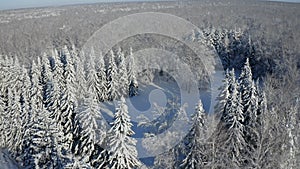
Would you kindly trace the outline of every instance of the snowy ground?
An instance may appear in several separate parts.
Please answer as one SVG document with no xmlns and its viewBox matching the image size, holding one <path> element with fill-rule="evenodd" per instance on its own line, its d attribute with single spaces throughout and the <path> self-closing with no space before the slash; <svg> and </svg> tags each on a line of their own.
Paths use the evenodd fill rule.
<svg viewBox="0 0 300 169">
<path fill-rule="evenodd" d="M 177 144 L 188 132 L 190 128 L 190 118 L 194 111 L 194 107 L 199 98 L 202 100 L 205 110 L 209 113 L 213 112 L 213 107 L 215 103 L 215 99 L 218 94 L 218 89 L 221 85 L 223 77 L 223 71 L 218 71 L 213 74 L 211 80 L 210 89 L 204 90 L 197 93 L 189 93 L 185 90 L 181 90 L 177 83 L 172 80 L 167 80 L 163 77 L 155 77 L 152 83 L 146 84 L 140 83 L 139 88 L 139 95 L 135 97 L 129 98 L 126 100 L 131 118 L 134 125 L 133 128 L 137 142 L 137 148 L 140 160 L 148 166 L 153 165 L 154 157 L 168 150 Z M 105 117 L 108 122 L 112 121 L 116 103 L 104 103 L 101 107 Z M 184 111 L 180 111 L 180 107 L 184 107 Z"/>
<path fill-rule="evenodd" d="M 18 165 L 16 163 L 10 156 L 7 150 L 3 149 L 0 149 L 0 168 L 3 169 L 18 169 Z"/>
</svg>

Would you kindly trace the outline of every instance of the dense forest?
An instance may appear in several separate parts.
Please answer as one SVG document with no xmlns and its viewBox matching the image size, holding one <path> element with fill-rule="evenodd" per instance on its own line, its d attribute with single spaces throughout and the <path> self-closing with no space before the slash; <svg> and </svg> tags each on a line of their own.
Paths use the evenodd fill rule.
<svg viewBox="0 0 300 169">
<path fill-rule="evenodd" d="M 130 48 L 127 56 L 120 47 L 117 51 L 111 50 L 108 55 L 96 55 L 93 50 L 82 60 L 74 46 L 69 48 L 65 47 L 58 50 L 53 49 L 50 55 L 45 54 L 31 63 L 31 67 L 27 69 L 19 63 L 18 58 L 3 57 L 1 61 L 1 147 L 8 148 L 12 155 L 22 167 L 33 168 L 135 168 L 141 166 L 135 146 L 136 140 L 130 136 L 134 134 L 124 97 L 135 97 L 138 93 L 138 78 L 146 75 L 135 72 L 135 63 Z M 264 72 L 255 73 L 255 69 L 261 70 L 260 65 L 255 63 L 258 56 L 256 49 L 248 38 L 236 38 L 237 33 L 232 34 L 231 41 L 227 39 L 230 32 L 223 38 L 209 38 L 217 35 L 216 30 L 213 35 L 207 34 L 204 42 L 213 45 L 227 68 L 214 114 L 207 114 L 203 108 L 201 101 L 196 105 L 191 129 L 182 142 L 161 156 L 156 157 L 154 168 L 274 168 L 294 168 L 298 163 L 298 129 L 299 96 L 298 87 L 299 79 L 298 68 L 294 62 L 288 62 L 285 66 L 286 71 L 279 74 Z M 103 117 L 99 103 L 114 100 L 119 100 L 114 117 L 114 121 L 109 125 Z M 199 32 L 193 34 L 195 40 L 200 39 Z M 291 93 L 282 93 L 284 88 L 289 89 Z M 208 118 L 214 119 L 212 124 L 208 124 Z M 240 57 L 241 62 L 237 63 L 236 57 Z M 239 48 L 234 44 L 243 44 Z M 214 134 L 208 135 L 209 131 Z"/>
<path fill-rule="evenodd" d="M 297 168 L 300 162 L 299 104 L 300 94 L 300 72 L 299 33 L 295 29 L 299 23 L 276 18 L 271 24 L 258 19 L 260 14 L 251 17 L 239 16 L 231 10 L 227 20 L 220 7 L 215 9 L 215 13 L 193 18 L 193 14 L 201 9 L 210 11 L 217 6 L 232 9 L 243 10 L 249 5 L 253 10 L 260 7 L 246 3 L 238 3 L 234 8 L 230 6 L 230 1 L 210 3 L 188 1 L 188 2 L 135 3 L 88 6 L 78 6 L 38 9 L 33 9 L 11 11 L 0 11 L 0 22 L 1 31 L 0 43 L 0 151 L 5 150 L 20 168 L 114 168 L 119 169 L 128 168 L 206 168 L 213 169 L 242 168 L 271 169 L 275 168 L 290 169 Z M 149 138 L 166 131 L 186 108 L 185 104 L 177 105 L 170 110 L 166 107 L 157 107 L 153 113 L 163 112 L 156 120 L 138 124 L 132 119 L 128 99 L 144 97 L 145 87 L 152 84 L 157 78 L 173 87 L 177 82 L 170 72 L 184 72 L 183 67 L 172 66 L 168 68 L 161 66 L 151 68 L 152 59 L 142 56 L 144 48 L 157 48 L 176 53 L 179 57 L 179 62 L 185 63 L 196 74 L 195 78 L 198 90 L 208 90 L 212 82 L 210 77 L 214 71 L 222 71 L 223 78 L 218 90 L 213 112 L 207 110 L 206 100 L 201 97 L 194 101 L 197 105 L 191 105 L 193 110 L 191 117 L 187 117 L 190 127 L 182 139 L 173 146 L 154 156 L 152 164 L 147 163 L 139 154 L 136 129 L 140 125 L 145 127 Z M 154 10 L 170 13 L 178 10 L 180 16 L 195 23 L 204 23 L 184 38 L 184 43 L 165 36 L 147 33 L 134 36 L 121 41 L 108 51 L 90 47 L 88 51 L 82 52 L 83 45 L 88 37 L 106 21 L 124 14 L 140 11 L 150 11 Z M 194 43 L 221 62 L 212 69 L 203 70 L 202 58 L 194 54 L 183 44 L 187 41 Z M 292 11 L 297 8 L 288 5 L 279 7 L 270 2 L 273 6 L 260 2 L 262 5 L 286 12 L 286 8 Z M 161 144 L 171 144 L 177 133 L 172 132 Z M 69 19 L 76 11 L 80 15 L 75 19 Z M 25 24 L 27 14 L 34 18 Z M 24 32 L 19 28 L 19 24 L 26 27 Z M 109 111 L 106 104 L 115 105 Z M 223 17 L 221 23 L 214 15 Z M 279 29 L 272 28 L 272 24 L 279 25 Z M 11 15 L 16 15 L 17 20 L 12 19 Z M 299 12 L 290 18 L 297 18 Z M 97 18 L 99 12 L 104 18 Z M 178 100 L 168 104 L 177 104 Z M 140 65 L 147 69 L 139 69 Z M 47 18 L 43 20 L 38 17 Z"/>
</svg>

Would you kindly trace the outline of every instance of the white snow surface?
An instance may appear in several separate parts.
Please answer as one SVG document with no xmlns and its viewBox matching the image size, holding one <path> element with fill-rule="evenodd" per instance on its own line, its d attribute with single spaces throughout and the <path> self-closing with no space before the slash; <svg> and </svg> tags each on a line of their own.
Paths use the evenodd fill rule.
<svg viewBox="0 0 300 169">
<path fill-rule="evenodd" d="M 216 71 L 212 75 L 210 89 L 205 90 L 198 93 L 190 93 L 187 91 L 183 90 L 173 81 L 168 81 L 162 77 L 163 78 L 155 78 L 154 81 L 147 84 L 139 83 L 139 95 L 131 98 L 127 98 L 126 101 L 129 110 L 129 114 L 133 123 L 133 129 L 135 133 L 134 137 L 137 141 L 138 158 L 156 157 L 155 156 L 167 151 L 174 146 L 181 140 L 183 139 L 188 132 L 191 126 L 190 119 L 191 114 L 194 113 L 195 105 L 198 101 L 198 98 L 202 100 L 206 113 L 212 113 L 215 103 L 215 99 L 219 92 L 218 88 L 222 85 L 223 71 Z M 150 127 L 156 125 L 152 122 L 163 117 L 164 112 L 157 112 L 156 106 L 163 108 L 168 107 L 168 101 L 179 97 L 179 100 L 174 99 L 179 105 L 184 107 L 184 110 L 174 119 L 165 119 L 157 122 L 159 132 L 157 132 L 155 127 Z M 117 103 L 107 102 L 100 106 L 108 123 L 113 121 L 113 117 Z M 159 130 L 162 126 L 163 130 Z M 146 127 L 140 127 L 144 125 Z"/>
<path fill-rule="evenodd" d="M 3 169 L 17 169 L 19 168 L 17 164 L 9 154 L 9 153 L 6 149 L 0 148 L 0 168 Z"/>
</svg>

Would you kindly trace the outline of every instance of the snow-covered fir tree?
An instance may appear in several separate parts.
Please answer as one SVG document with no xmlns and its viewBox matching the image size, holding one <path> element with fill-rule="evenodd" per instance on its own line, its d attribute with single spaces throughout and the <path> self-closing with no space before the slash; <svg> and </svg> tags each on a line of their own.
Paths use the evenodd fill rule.
<svg viewBox="0 0 300 169">
<path fill-rule="evenodd" d="M 55 64 L 54 62 L 53 74 L 53 78 L 55 78 L 57 80 L 59 89 L 60 89 L 61 92 L 62 90 L 65 86 L 64 69 L 64 65 L 62 61 L 62 56 L 61 52 L 59 52 L 55 49 L 53 49 L 52 52 L 52 56 L 54 60 Z"/>
<path fill-rule="evenodd" d="M 244 138 L 244 128 L 243 121 L 244 123 L 243 107 L 241 103 L 241 99 L 238 92 L 236 79 L 233 71 L 230 75 L 229 87 L 230 85 L 231 92 L 226 103 L 224 112 L 226 113 L 224 117 L 224 121 L 220 121 L 221 125 L 218 126 L 218 147 L 216 160 L 214 166 L 218 166 L 222 168 L 238 168 L 242 167 L 245 159 L 244 155 L 245 153 L 246 142 Z"/>
<path fill-rule="evenodd" d="M 98 71 L 97 73 L 95 62 L 96 62 L 96 58 L 94 49 L 91 49 L 91 51 L 89 59 L 87 65 L 87 90 L 93 93 L 95 93 L 96 98 L 99 102 L 101 99 L 100 100 L 101 92 L 101 88 L 100 90 L 101 81 L 99 80 L 102 80 L 98 78 Z"/>
<path fill-rule="evenodd" d="M 28 168 L 56 168 L 61 166 L 60 161 L 57 154 L 56 146 L 54 143 L 53 135 L 54 131 L 52 127 L 51 119 L 49 119 L 49 115 L 48 111 L 44 108 L 40 108 L 39 116 L 35 117 L 36 118 L 31 121 L 32 124 L 30 128 L 26 131 L 28 133 L 25 133 L 31 136 L 27 138 L 25 151 L 23 159 L 23 167 Z"/>
<path fill-rule="evenodd" d="M 107 83 L 106 70 L 104 62 L 104 59 L 102 53 L 100 53 L 99 56 L 97 64 L 97 76 L 100 82 L 99 87 L 100 90 L 98 98 L 99 98 L 101 102 L 106 101 L 108 99 L 107 88 Z"/>
<path fill-rule="evenodd" d="M 29 111 L 29 115 L 28 122 L 26 126 L 23 140 L 22 149 L 21 147 L 22 152 L 20 152 L 20 157 L 22 162 L 21 165 L 25 167 L 35 167 L 32 154 L 33 155 L 35 151 L 34 150 L 33 146 L 34 142 L 35 131 L 33 131 L 34 127 L 39 124 L 41 116 L 40 113 L 44 107 L 43 105 L 42 88 L 40 81 L 41 77 L 40 61 L 39 60 L 37 61 L 38 65 L 35 64 L 35 61 L 33 61 L 31 66 L 30 73 L 31 84 L 30 88 Z"/>
<path fill-rule="evenodd" d="M 47 106 L 46 106 L 48 110 L 51 114 L 51 118 L 55 119 L 55 120 L 59 121 L 61 116 L 61 112 L 59 108 L 60 106 L 60 101 L 61 93 L 60 89 L 58 85 L 59 85 L 56 78 L 53 78 L 51 82 L 51 84 L 52 84 L 50 89 L 48 89 L 47 94 L 47 101 L 46 99 Z"/>
<path fill-rule="evenodd" d="M 130 121 L 130 118 L 128 114 L 128 108 L 125 100 L 122 96 L 120 101 L 119 101 L 117 109 L 116 108 L 115 119 L 113 123 L 112 121 L 112 126 L 108 134 L 108 146 L 107 146 L 109 158 L 108 156 L 107 166 L 105 168 L 117 169 L 121 169 L 125 168 L 129 169 L 134 168 L 138 168 L 141 164 L 137 157 L 137 151 L 135 147 L 136 143 L 135 139 L 131 137 L 134 133 L 132 129 L 131 130 L 132 124 Z"/>
<path fill-rule="evenodd" d="M 42 58 L 42 74 L 41 72 L 42 77 L 41 84 L 42 82 L 43 90 L 43 99 L 45 107 L 47 108 L 47 102 L 49 95 L 49 91 L 51 90 L 52 86 L 51 80 L 53 79 L 52 74 L 52 69 L 50 64 L 50 60 L 48 59 L 46 54 L 44 54 Z"/>
<path fill-rule="evenodd" d="M 138 95 L 138 83 L 136 77 L 136 69 L 135 62 L 132 50 L 132 48 L 130 48 L 130 52 L 127 61 L 128 59 L 128 72 L 127 70 L 128 74 L 129 90 L 129 97 L 132 97 Z"/>
<path fill-rule="evenodd" d="M 115 61 L 115 56 L 113 51 L 111 49 L 110 54 L 110 55 L 108 59 L 107 79 L 107 88 L 108 96 L 109 100 L 115 100 L 118 96 L 119 94 L 118 87 L 119 83 L 118 85 L 117 67 Z"/>
<path fill-rule="evenodd" d="M 257 118 L 258 102 L 258 98 L 257 89 L 255 83 L 252 78 L 252 73 L 248 58 L 247 58 L 244 66 L 242 69 L 241 74 L 239 78 L 239 90 L 241 97 L 241 103 L 243 106 L 243 113 L 245 118 L 244 125 L 245 125 L 244 132 L 244 136 L 248 146 L 247 147 L 247 151 L 249 158 L 253 153 L 254 149 L 258 146 L 256 144 L 258 141 L 258 128 L 257 130 L 258 124 Z"/>
<path fill-rule="evenodd" d="M 65 80 L 65 84 L 62 88 L 62 94 L 60 98 L 59 107 L 59 108 L 61 112 L 60 117 L 58 117 L 58 123 L 61 127 L 61 128 L 64 133 L 65 143 L 68 148 L 71 148 L 74 140 L 73 141 L 73 136 L 75 120 L 75 112 L 77 104 L 76 98 L 75 95 L 75 72 L 72 59 L 67 49 L 66 48 L 63 50 L 63 54 L 65 58 L 66 63 L 64 66 L 64 72 L 63 76 Z"/>
<path fill-rule="evenodd" d="M 187 155 L 180 166 L 180 168 L 189 169 L 199 169 L 204 167 L 206 162 L 205 159 L 205 148 L 203 143 L 205 142 L 204 140 L 205 136 L 204 136 L 207 129 L 206 122 L 206 117 L 201 100 L 200 99 L 197 105 L 196 104 L 195 112 L 192 118 L 193 118 L 193 124 L 189 134 L 190 137 L 189 142 L 187 146 L 188 146 L 189 151 Z"/>
<path fill-rule="evenodd" d="M 129 85 L 128 80 L 128 76 L 127 67 L 124 54 L 121 49 L 119 49 L 117 57 L 118 59 L 118 70 L 117 74 L 118 80 L 118 94 L 119 92 L 118 98 L 120 98 L 120 96 L 126 97 L 128 95 Z"/>
<path fill-rule="evenodd" d="M 77 154 L 85 158 L 86 161 L 83 161 L 86 163 L 94 166 L 94 161 L 99 155 L 100 157 L 100 150 L 98 150 L 99 146 L 97 146 L 97 144 L 102 145 L 106 136 L 107 125 L 102 115 L 98 105 L 98 101 L 95 93 L 91 91 L 90 91 L 87 98 L 86 97 L 85 102 L 82 108 L 83 110 L 77 114 L 76 118 L 79 122 L 80 126 L 79 138 L 75 147 L 75 154 Z"/>
<path fill-rule="evenodd" d="M 283 159 L 281 164 L 281 168 L 290 169 L 294 169 L 299 167 L 299 162 L 297 162 L 297 155 L 299 151 L 297 148 L 299 144 L 298 140 L 299 136 L 299 135 L 296 128 L 297 126 L 297 121 L 296 123 L 297 117 L 297 112 L 299 112 L 299 104 L 297 99 L 296 101 L 297 103 L 290 108 L 287 113 L 289 114 L 286 124 L 287 138 L 287 140 L 284 146 L 284 148 L 286 151 L 285 156 L 284 154 Z"/>
<path fill-rule="evenodd" d="M 85 76 L 84 66 L 82 57 L 84 56 L 84 53 L 80 53 L 82 54 L 74 58 L 74 60 L 76 75 L 75 73 L 76 79 L 76 84 L 77 82 L 76 89 L 76 93 L 78 104 L 79 105 L 80 105 L 85 96 L 85 95 L 87 91 L 87 84 Z"/>
<path fill-rule="evenodd" d="M 4 135 L 4 139 L 5 147 L 6 147 L 10 150 L 13 150 L 14 142 L 15 135 L 17 131 L 16 123 L 17 119 L 14 119 L 15 114 L 16 112 L 16 116 L 18 113 L 19 115 L 17 102 L 15 102 L 15 90 L 10 88 L 8 88 L 7 92 L 8 98 L 7 102 L 7 106 L 5 110 L 4 117 L 4 122 L 3 120 L 4 126 L 4 131 L 2 134 Z"/>
<path fill-rule="evenodd" d="M 256 117 L 257 109 L 257 98 L 256 87 L 254 84 L 252 77 L 252 73 L 249 61 L 249 59 L 247 58 L 244 66 L 239 77 L 239 91 L 241 94 L 242 103 L 244 108 L 243 107 L 243 111 L 245 116 L 245 124 L 247 125 L 254 122 L 257 119 L 251 119 Z"/>
<path fill-rule="evenodd" d="M 13 88 L 12 91 L 11 96 L 13 97 L 11 101 L 11 105 L 9 105 L 10 109 L 11 119 L 10 118 L 11 123 L 11 127 L 12 133 L 11 133 L 13 137 L 11 141 L 12 141 L 11 145 L 9 147 L 14 154 L 16 154 L 17 151 L 19 151 L 19 147 L 21 146 L 21 142 L 24 134 L 24 126 L 22 125 L 24 118 L 23 120 L 22 107 L 20 97 L 20 93 L 17 92 L 17 88 Z"/>
<path fill-rule="evenodd" d="M 225 79 L 224 77 L 223 82 L 223 86 L 219 87 L 220 93 L 217 98 L 217 103 L 215 107 L 214 106 L 214 111 L 218 119 L 222 120 L 224 119 L 220 119 L 224 117 L 222 116 L 225 115 L 224 108 L 228 99 L 230 93 L 229 92 L 229 78 L 228 80 L 229 73 L 227 68 Z"/>
<path fill-rule="evenodd" d="M 5 104 L 2 99 L 1 97 L 0 102 L 0 134 L 1 132 L 0 137 L 0 146 L 3 147 L 5 146 L 5 139 L 4 134 L 5 130 L 6 126 L 5 128 L 5 124 L 4 121 L 5 123 L 5 119 L 4 117 L 5 113 L 4 108 L 5 110 L 4 106 L 5 108 Z"/>
<path fill-rule="evenodd" d="M 20 137 L 18 141 L 16 141 L 16 152 L 14 152 L 14 153 L 18 160 L 20 160 L 20 155 L 22 155 L 23 149 L 23 143 L 27 140 L 23 139 L 25 138 L 25 130 L 29 127 L 30 117 L 30 90 L 31 84 L 29 74 L 27 68 L 26 70 L 24 66 L 22 66 L 22 79 L 21 81 L 22 83 L 20 91 L 20 97 L 21 115 L 21 123 L 18 125 L 22 126 L 20 128 L 20 133 L 21 133 Z"/>
<path fill-rule="evenodd" d="M 41 72 L 40 60 L 39 57 L 36 65 L 34 60 L 32 63 L 30 73 L 31 80 L 30 99 L 30 109 L 31 117 L 33 118 L 37 116 L 40 110 L 43 106 L 43 91 L 41 83 L 41 77 L 42 79 Z"/>
</svg>

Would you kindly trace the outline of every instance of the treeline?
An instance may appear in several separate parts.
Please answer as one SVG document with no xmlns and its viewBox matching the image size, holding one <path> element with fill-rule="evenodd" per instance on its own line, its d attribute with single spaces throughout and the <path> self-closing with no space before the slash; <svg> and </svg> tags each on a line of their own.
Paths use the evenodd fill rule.
<svg viewBox="0 0 300 169">
<path fill-rule="evenodd" d="M 1 80 L 0 87 L 0 146 L 8 149 L 20 165 L 25 168 L 78 168 L 82 167 L 91 168 L 133 168 L 140 165 L 135 147 L 135 140 L 130 136 L 134 134 L 131 128 L 131 123 L 124 97 L 137 95 L 137 83 L 134 68 L 134 61 L 131 54 L 125 57 L 124 53 L 121 49 L 116 52 L 111 51 L 106 63 L 102 54 L 96 54 L 92 48 L 88 57 L 82 61 L 74 48 L 65 47 L 60 50 L 53 50 L 51 55 L 45 55 L 32 62 L 29 70 L 20 65 L 17 58 L 2 57 L 0 71 Z M 115 120 L 110 128 L 103 117 L 99 106 L 99 102 L 117 100 L 121 99 L 115 114 Z"/>
</svg>

